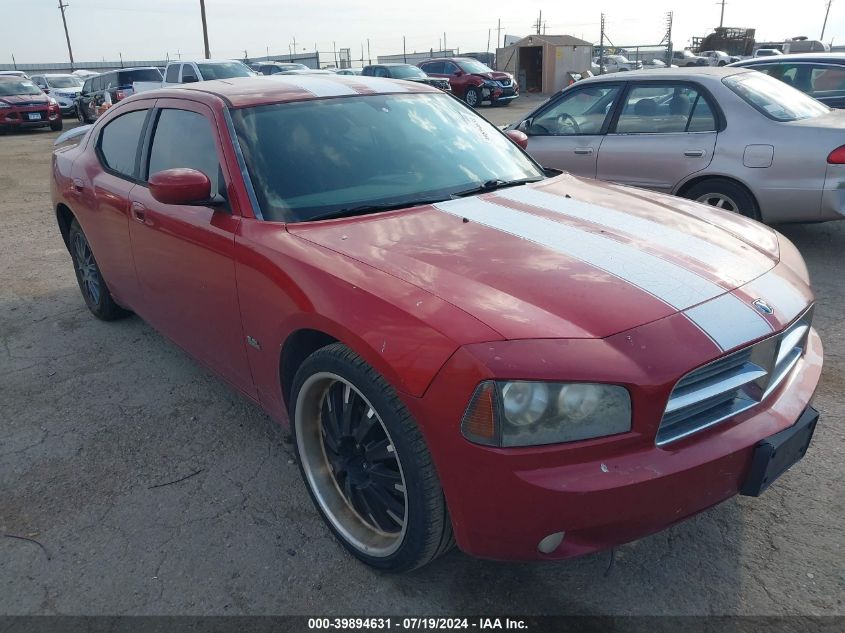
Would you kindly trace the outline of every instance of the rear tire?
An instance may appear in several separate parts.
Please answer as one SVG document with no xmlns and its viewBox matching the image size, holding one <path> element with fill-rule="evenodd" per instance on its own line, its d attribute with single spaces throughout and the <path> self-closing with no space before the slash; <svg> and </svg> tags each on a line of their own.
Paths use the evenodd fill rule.
<svg viewBox="0 0 845 633">
<path fill-rule="evenodd" d="M 760 220 L 760 213 L 754 197 L 741 185 L 733 181 L 722 178 L 712 178 L 697 183 L 683 193 L 683 197 L 691 199 L 701 203 L 737 213 L 756 220 Z"/>
<path fill-rule="evenodd" d="M 71 224 L 68 235 L 69 248 L 78 284 L 86 304 L 94 316 L 104 321 L 111 321 L 126 317 L 131 313 L 118 305 L 112 297 L 103 279 L 86 237 L 75 218 Z"/>
<path fill-rule="evenodd" d="M 60 118 L 56 121 L 51 123 L 49 128 L 53 131 L 61 131 L 63 128 L 63 121 L 60 116 Z"/>
<path fill-rule="evenodd" d="M 424 566 L 450 549 L 454 544 L 451 525 L 444 496 L 428 449 L 417 425 L 394 390 L 384 378 L 345 345 L 336 342 L 315 352 L 305 360 L 295 375 L 291 401 L 291 426 L 301 472 L 311 497 L 326 523 L 344 547 L 361 561 L 377 569 L 392 572 L 405 572 Z"/>
</svg>

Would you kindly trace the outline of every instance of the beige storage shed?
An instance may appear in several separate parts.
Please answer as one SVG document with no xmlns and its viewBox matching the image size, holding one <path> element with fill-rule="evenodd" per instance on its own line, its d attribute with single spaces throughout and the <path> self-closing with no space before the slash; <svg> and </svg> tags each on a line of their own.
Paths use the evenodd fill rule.
<svg viewBox="0 0 845 633">
<path fill-rule="evenodd" d="M 552 94 L 567 86 L 567 73 L 580 73 L 591 70 L 592 52 L 593 45 L 589 42 L 567 35 L 529 35 L 509 46 L 497 49 L 496 60 L 497 70 L 511 73 L 519 83 L 521 92 L 536 92 Z"/>
</svg>

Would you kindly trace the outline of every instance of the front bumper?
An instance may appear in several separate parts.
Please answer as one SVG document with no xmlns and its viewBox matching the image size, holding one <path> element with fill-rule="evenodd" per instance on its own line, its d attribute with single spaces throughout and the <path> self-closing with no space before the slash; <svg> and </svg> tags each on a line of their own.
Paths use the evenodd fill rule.
<svg viewBox="0 0 845 633">
<path fill-rule="evenodd" d="M 806 352 L 782 385 L 757 407 L 723 423 L 662 447 L 655 446 L 653 432 L 638 432 L 636 418 L 659 420 L 668 395 L 659 375 L 635 399 L 635 423 L 632 432 L 609 438 L 522 449 L 495 449 L 472 444 L 459 435 L 458 424 L 421 425 L 433 455 L 443 485 L 458 545 L 465 552 L 480 557 L 505 560 L 562 559 L 601 550 L 654 533 L 738 494 L 751 468 L 753 455 L 758 442 L 793 425 L 806 410 L 815 391 L 822 368 L 822 344 L 816 332 L 811 329 Z M 459 351 L 423 398 L 408 403 L 418 420 L 459 420 L 467 401 L 465 392 L 478 365 L 473 355 Z M 537 550 L 542 538 L 565 531 L 563 542 L 547 554 Z M 654 375 L 662 373 L 653 367 L 648 370 Z"/>
<path fill-rule="evenodd" d="M 26 107 L 19 107 L 5 108 L 0 110 L 0 126 L 9 129 L 16 129 L 48 126 L 58 120 L 61 116 L 58 108 L 54 107 L 38 106 L 28 106 Z M 33 121 L 29 116 L 35 113 L 41 117 Z"/>
</svg>

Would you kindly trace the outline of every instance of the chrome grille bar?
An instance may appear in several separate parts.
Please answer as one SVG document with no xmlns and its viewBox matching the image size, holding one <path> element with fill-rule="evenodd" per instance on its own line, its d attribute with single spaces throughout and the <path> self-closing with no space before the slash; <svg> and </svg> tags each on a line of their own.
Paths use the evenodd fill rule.
<svg viewBox="0 0 845 633">
<path fill-rule="evenodd" d="M 812 306 L 779 334 L 722 357 L 689 373 L 677 382 L 668 401 L 656 438 L 657 446 L 673 442 L 720 423 L 760 403 L 787 378 L 805 351 L 812 320 Z"/>
</svg>

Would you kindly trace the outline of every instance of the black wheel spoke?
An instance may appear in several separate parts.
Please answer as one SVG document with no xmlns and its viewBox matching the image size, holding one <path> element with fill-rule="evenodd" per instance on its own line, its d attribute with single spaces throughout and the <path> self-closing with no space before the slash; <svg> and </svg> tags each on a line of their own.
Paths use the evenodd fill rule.
<svg viewBox="0 0 845 633">
<path fill-rule="evenodd" d="M 369 433 L 374 427 L 377 421 L 377 417 L 373 409 L 365 406 L 366 410 L 361 417 L 360 421 L 355 429 L 354 438 L 356 444 L 362 444 Z"/>
<path fill-rule="evenodd" d="M 328 419 L 326 424 L 327 430 L 330 431 L 336 442 L 339 443 L 342 436 L 340 420 L 340 416 L 342 409 L 342 396 L 338 393 L 340 385 L 336 384 L 329 389 L 325 400 Z"/>
<path fill-rule="evenodd" d="M 343 385 L 343 406 L 341 422 L 341 432 L 343 437 L 351 437 L 353 434 L 353 426 L 355 422 L 355 413 L 357 397 L 357 393 L 351 389 L 348 385 Z"/>
<path fill-rule="evenodd" d="M 337 454 L 340 449 L 339 426 L 337 423 L 337 417 L 333 415 L 328 398 L 323 401 L 321 416 L 321 426 L 323 433 L 324 440 L 327 446 L 333 453 Z"/>
<path fill-rule="evenodd" d="M 369 471 L 370 478 L 373 484 L 384 488 L 389 491 L 399 492 L 403 492 L 401 475 L 397 471 L 391 470 L 382 464 L 378 464 Z M 395 487 L 399 484 L 399 488 Z"/>
<path fill-rule="evenodd" d="M 384 496 L 377 487 L 370 486 L 366 486 L 360 489 L 361 497 L 365 502 L 371 517 L 376 523 L 378 528 L 384 531 L 396 531 L 397 523 L 388 513 L 389 507 L 383 502 Z M 402 514 L 398 515 L 401 519 Z"/>
<path fill-rule="evenodd" d="M 368 462 L 372 463 L 396 459 L 392 444 L 391 444 L 389 439 L 386 437 L 378 441 L 370 444 L 365 447 L 365 457 Z"/>
</svg>

